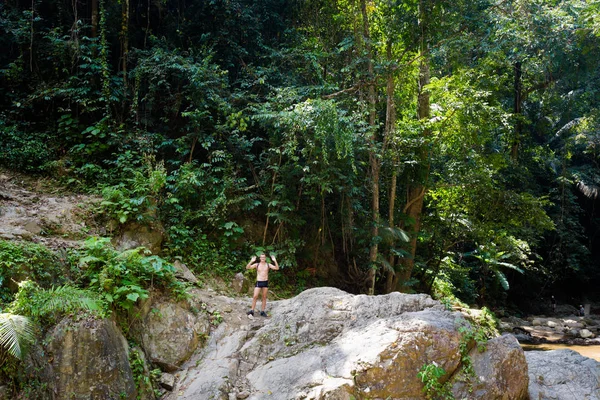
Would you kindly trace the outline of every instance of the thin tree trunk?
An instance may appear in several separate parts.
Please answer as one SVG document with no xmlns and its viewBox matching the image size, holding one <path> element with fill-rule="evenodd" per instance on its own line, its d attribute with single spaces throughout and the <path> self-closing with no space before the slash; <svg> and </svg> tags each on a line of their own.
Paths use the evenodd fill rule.
<svg viewBox="0 0 600 400">
<path fill-rule="evenodd" d="M 423 207 L 423 201 L 426 190 L 425 184 L 429 171 L 429 156 L 427 147 L 423 146 L 420 150 L 419 159 L 419 165 L 414 179 L 414 183 L 408 185 L 407 192 L 407 203 L 404 208 L 404 212 L 411 224 L 408 230 L 411 237 L 409 244 L 409 257 L 405 257 L 400 260 L 401 268 L 398 275 L 397 290 L 406 292 L 410 289 L 408 285 L 414 266 L 417 244 L 417 237 L 420 230 L 421 218 Z M 421 30 L 421 52 L 422 56 L 419 68 L 419 87 L 417 111 L 417 116 L 420 121 L 427 122 L 430 117 L 430 93 L 424 88 L 430 83 L 429 52 L 427 42 L 427 26 L 426 22 L 427 12 L 425 9 L 425 1 L 421 0 L 419 5 L 420 9 L 420 13 L 419 22 Z M 423 128 L 422 136 L 429 137 L 431 132 L 429 128 Z"/>
<path fill-rule="evenodd" d="M 193 155 L 195 150 L 196 143 L 197 145 L 198 138 L 196 135 L 193 139 L 192 143 L 188 160 L 188 163 L 191 163 L 193 159 Z"/>
<path fill-rule="evenodd" d="M 127 69 L 128 49 L 129 45 L 128 36 L 128 30 L 130 11 L 129 0 L 123 0 L 122 5 L 122 33 L 121 31 L 122 38 L 122 68 L 124 88 L 124 92 L 126 95 L 127 77 Z"/>
<path fill-rule="evenodd" d="M 511 158 L 513 162 L 517 162 L 518 158 L 518 150 L 521 139 L 522 124 L 521 120 L 522 106 L 522 63 L 517 61 L 514 65 L 514 114 L 516 119 L 515 124 L 515 129 L 513 142 L 511 146 Z"/>
<path fill-rule="evenodd" d="M 29 56 L 29 60 L 30 72 L 34 71 L 33 70 L 33 49 L 34 35 L 34 31 L 35 7 L 34 9 L 35 4 L 35 0 L 32 0 L 31 5 L 31 16 L 30 33 L 30 37 Z"/>
<path fill-rule="evenodd" d="M 92 38 L 96 38 L 98 33 L 98 24 L 99 20 L 98 16 L 98 0 L 92 0 L 91 3 L 91 9 L 92 7 L 91 16 L 91 36 Z"/>
<path fill-rule="evenodd" d="M 102 71 L 102 93 L 105 105 L 105 117 L 109 117 L 111 113 L 110 97 L 111 93 L 110 81 L 109 52 L 109 48 L 107 39 L 106 18 L 107 10 L 106 12 L 105 0 L 99 0 L 99 6 L 98 10 L 100 19 L 99 18 L 100 38 L 100 60 Z"/>
<path fill-rule="evenodd" d="M 282 152 L 280 148 L 279 156 L 280 154 L 277 170 L 274 172 L 272 180 L 271 192 L 270 197 L 272 201 L 272 199 L 274 192 L 275 183 L 277 178 L 278 172 L 281 165 L 282 159 Z M 268 206 L 267 211 L 266 223 L 265 224 L 263 235 L 262 245 L 264 246 L 266 242 L 266 238 L 268 230 L 270 218 L 269 216 L 270 212 L 270 206 Z"/>
<path fill-rule="evenodd" d="M 394 216 L 395 212 L 395 205 L 397 186 L 397 171 L 395 167 L 392 173 L 390 188 L 389 211 L 389 226 L 391 230 L 395 230 L 395 220 Z M 387 273 L 386 286 L 386 293 L 392 292 L 396 286 L 397 277 L 395 271 L 395 257 L 393 251 L 395 245 L 395 241 L 392 241 L 390 250 L 389 255 L 389 259 L 390 269 Z"/>
<path fill-rule="evenodd" d="M 148 34 L 150 27 L 150 12 L 151 0 L 148 0 L 147 5 L 147 22 L 144 39 L 144 49 L 146 49 L 147 40 Z"/>
<path fill-rule="evenodd" d="M 374 68 L 372 60 L 372 49 L 370 41 L 370 32 L 366 0 L 361 0 L 360 4 L 362 17 L 363 31 L 367 59 L 368 86 L 367 99 L 369 106 L 369 123 L 372 133 L 369 154 L 369 160 L 372 184 L 372 225 L 371 232 L 372 240 L 369 253 L 370 269 L 368 277 L 369 281 L 369 288 L 368 292 L 370 295 L 374 294 L 376 272 L 375 265 L 378 254 L 378 242 L 377 240 L 379 233 L 378 229 L 379 225 L 379 177 L 380 165 L 376 149 L 376 129 L 375 125 L 376 117 L 376 98 L 374 76 Z"/>
<path fill-rule="evenodd" d="M 386 150 L 394 132 L 396 120 L 396 112 L 394 99 L 395 83 L 393 70 L 388 71 L 386 90 L 386 120 L 384 132 L 384 152 Z M 397 185 L 397 170 L 394 164 L 394 160 L 392 160 L 392 175 L 390 181 L 390 189 L 388 217 L 389 228 L 393 231 L 395 228 L 395 205 Z M 385 292 L 390 293 L 395 287 L 396 274 L 394 270 L 395 258 L 392 251 L 395 245 L 395 241 L 392 234 L 392 241 L 390 245 L 389 260 L 390 268 L 387 272 Z M 392 62 L 392 42 L 388 41 L 386 47 L 386 53 L 388 62 Z"/>
</svg>

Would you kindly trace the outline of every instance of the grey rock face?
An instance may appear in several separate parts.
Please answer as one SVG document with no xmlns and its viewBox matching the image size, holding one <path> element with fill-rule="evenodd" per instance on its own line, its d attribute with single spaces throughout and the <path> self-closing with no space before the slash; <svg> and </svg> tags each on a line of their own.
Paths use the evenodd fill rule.
<svg viewBox="0 0 600 400">
<path fill-rule="evenodd" d="M 246 279 L 242 273 L 237 273 L 234 278 L 232 282 L 232 286 L 235 292 L 238 293 L 244 293 L 248 291 L 248 288 L 249 284 L 247 279 Z"/>
<path fill-rule="evenodd" d="M 207 319 L 203 318 L 204 314 L 197 316 L 190 311 L 188 305 L 184 303 L 173 303 L 164 299 L 152 297 L 145 301 L 139 311 L 140 316 L 133 326 L 131 331 L 134 336 L 138 340 L 150 362 L 158 365 L 164 370 L 170 372 L 174 371 L 194 353 L 198 346 L 201 337 L 207 335 L 209 330 L 209 323 Z"/>
<path fill-rule="evenodd" d="M 335 288 L 319 288 L 306 291 L 291 299 L 272 303 L 272 317 L 267 320 L 252 320 L 232 331 L 223 325 L 212 335 L 210 343 L 201 356 L 197 371 L 189 373 L 179 389 L 178 399 L 240 398 L 285 400 L 298 399 L 424 399 L 423 385 L 417 374 L 425 364 L 435 362 L 446 370 L 448 380 L 461 369 L 460 343 L 462 335 L 457 328 L 467 323 L 460 313 L 446 311 L 443 306 L 426 295 L 410 295 L 397 293 L 381 296 L 351 295 Z M 524 399 L 527 392 L 527 369 L 522 351 L 513 337 L 507 337 L 490 344 L 482 359 L 474 359 L 474 365 L 482 381 L 476 390 L 492 399 Z"/>
<path fill-rule="evenodd" d="M 175 275 L 176 277 L 194 284 L 198 283 L 198 279 L 196 277 L 189 269 L 186 265 L 182 263 L 178 260 L 176 260 L 173 264 L 173 265 L 176 270 Z"/>
<path fill-rule="evenodd" d="M 500 337 L 489 340 L 486 345 L 486 350 L 482 352 L 476 347 L 471 350 L 469 354 L 475 374 L 475 378 L 470 386 L 460 379 L 460 374 L 454 377 L 453 393 L 457 399 L 484 399 L 488 400 L 517 399 L 526 399 L 529 380 L 527 365 L 524 353 L 516 339 L 511 335 L 505 335 Z"/>
<path fill-rule="evenodd" d="M 158 225 L 151 227 L 135 223 L 130 223 L 125 228 L 121 233 L 121 234 L 113 239 L 113 243 L 117 249 L 121 251 L 136 248 L 142 246 L 146 248 L 153 254 L 157 254 L 160 252 L 163 239 L 163 227 Z"/>
<path fill-rule="evenodd" d="M 49 335 L 50 340 L 47 350 L 53 378 L 48 382 L 56 396 L 55 399 L 83 400 L 94 399 L 135 399 L 137 395 L 136 389 L 128 359 L 128 344 L 113 320 L 84 320 L 75 322 L 65 319 L 52 330 Z"/>
<path fill-rule="evenodd" d="M 592 359 L 585 357 L 574 351 L 567 349 L 563 350 L 543 351 L 529 351 L 525 353 L 529 369 L 529 395 L 531 400 L 566 400 L 570 399 L 585 400 L 595 400 L 600 398 L 600 363 Z"/>
<path fill-rule="evenodd" d="M 170 391 L 173 390 L 175 382 L 175 378 L 172 374 L 166 373 L 162 373 L 160 379 L 160 385 L 165 389 Z"/>
</svg>

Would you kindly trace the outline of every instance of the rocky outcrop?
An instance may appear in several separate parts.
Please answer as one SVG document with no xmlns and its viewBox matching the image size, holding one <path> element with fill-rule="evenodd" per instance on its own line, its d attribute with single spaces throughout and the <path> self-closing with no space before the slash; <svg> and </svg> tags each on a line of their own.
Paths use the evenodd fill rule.
<svg viewBox="0 0 600 400">
<path fill-rule="evenodd" d="M 92 319 L 86 319 L 75 322 L 69 319 L 65 319 L 58 324 L 48 335 L 49 342 L 46 348 L 48 360 L 51 366 L 51 372 L 48 384 L 54 394 L 54 399 L 84 400 L 93 399 L 135 399 L 137 395 L 136 389 L 128 359 L 128 347 L 127 342 L 113 320 L 107 319 L 100 320 Z"/>
<path fill-rule="evenodd" d="M 122 251 L 139 247 L 144 247 L 149 250 L 152 254 L 157 254 L 160 252 L 164 235 L 164 229 L 158 222 L 154 222 L 152 226 L 149 226 L 136 223 L 128 223 L 122 230 L 112 241 L 114 246 L 120 251 Z"/>
<path fill-rule="evenodd" d="M 131 332 L 143 349 L 150 362 L 159 366 L 165 371 L 174 371 L 195 352 L 201 340 L 209 334 L 210 325 L 205 313 L 193 313 L 189 304 L 185 302 L 174 303 L 159 296 L 152 296 L 143 303 L 141 307 L 136 311 L 137 317 L 132 326 Z"/>
<path fill-rule="evenodd" d="M 0 169 L 0 239 L 15 240 L 28 240 L 44 244 L 49 247 L 54 248 L 75 247 L 79 245 L 78 239 L 83 238 L 85 232 L 89 232 L 90 227 L 86 227 L 85 220 L 85 213 L 81 211 L 89 204 L 97 202 L 98 198 L 80 195 L 58 195 L 49 191 L 50 188 L 43 188 L 43 181 L 29 182 L 31 178 L 18 177 L 11 173 L 3 173 Z"/>
<path fill-rule="evenodd" d="M 564 399 L 591 400 L 600 398 L 600 363 L 592 359 L 584 357 L 575 351 L 564 349 L 566 350 L 540 351 L 529 351 L 525 353 L 529 369 L 529 395 L 531 400 L 560 400 Z"/>
<path fill-rule="evenodd" d="M 526 399 L 529 378 L 525 356 L 523 351 L 516 340 L 509 334 L 487 341 L 485 352 L 476 347 L 471 350 L 469 354 L 476 379 L 465 379 L 464 374 L 457 374 L 454 378 L 453 392 L 456 399 Z"/>
<path fill-rule="evenodd" d="M 198 279 L 196 277 L 189 269 L 186 265 L 178 260 L 176 260 L 173 264 L 174 269 L 175 267 L 175 276 L 179 279 L 189 282 L 193 284 L 197 284 L 198 283 Z"/>
<path fill-rule="evenodd" d="M 594 339 L 600 334 L 600 320 L 590 316 L 586 317 L 569 315 L 564 317 L 531 317 L 527 320 L 523 320 L 516 318 L 503 318 L 500 325 L 501 331 L 511 333 L 517 337 L 520 342 L 525 343 L 544 343 L 548 342 L 570 344 L 596 344 Z"/>
<path fill-rule="evenodd" d="M 252 320 L 229 332 L 225 322 L 198 359 L 198 367 L 192 367 L 176 389 L 178 399 L 238 398 L 259 399 L 339 399 L 362 398 L 424 399 L 423 384 L 417 375 L 424 365 L 434 362 L 445 369 L 447 380 L 462 372 L 461 353 L 462 334 L 458 328 L 468 324 L 461 314 L 446 311 L 443 306 L 426 295 L 409 295 L 397 293 L 381 296 L 351 295 L 335 288 L 320 288 L 305 291 L 293 299 L 272 303 L 272 318 L 267 320 Z M 471 355 L 476 376 L 472 377 L 475 390 L 490 399 L 524 399 L 527 393 L 527 368 L 522 351 L 513 337 L 507 336 L 490 342 L 484 352 Z M 456 393 L 469 393 L 459 385 L 455 384 Z"/>
<path fill-rule="evenodd" d="M 237 273 L 234 277 L 232 283 L 232 287 L 235 293 L 242 294 L 247 293 L 248 291 L 249 286 L 249 282 L 247 278 L 241 273 Z"/>
</svg>

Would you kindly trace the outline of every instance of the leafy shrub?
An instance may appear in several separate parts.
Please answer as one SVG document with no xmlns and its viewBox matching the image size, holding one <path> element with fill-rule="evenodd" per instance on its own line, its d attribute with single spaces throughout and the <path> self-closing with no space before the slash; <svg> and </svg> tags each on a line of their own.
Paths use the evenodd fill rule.
<svg viewBox="0 0 600 400">
<path fill-rule="evenodd" d="M 241 258 L 241 251 L 235 249 L 233 244 L 225 237 L 216 242 L 211 241 L 199 228 L 194 229 L 187 226 L 176 225 L 169 227 L 167 231 L 168 237 L 165 250 L 168 254 L 179 258 L 195 272 L 199 274 L 207 272 L 220 276 L 226 276 L 234 272 L 239 272 L 241 267 L 239 267 L 246 264 Z"/>
<path fill-rule="evenodd" d="M 104 199 L 101 203 L 101 208 L 99 212 L 103 213 L 122 224 L 132 220 L 143 222 L 151 220 L 156 217 L 159 207 L 162 202 L 162 197 L 161 193 L 165 186 L 166 182 L 166 169 L 162 163 L 154 167 L 149 163 L 145 171 L 137 169 L 130 169 L 130 177 L 123 182 L 112 186 L 107 186 L 101 191 Z"/>
<path fill-rule="evenodd" d="M 88 281 L 91 289 L 97 291 L 109 305 L 121 310 L 130 310 L 139 299 L 144 299 L 148 297 L 148 289 L 155 286 L 169 291 L 177 297 L 185 297 L 185 286 L 174 277 L 175 268 L 163 259 L 157 256 L 145 256 L 143 247 L 121 252 L 116 251 L 110 244 L 110 239 L 91 237 L 85 241 L 84 249 L 80 253 L 79 263 L 82 273 L 82 278 Z"/>
<path fill-rule="evenodd" d="M 447 400 L 454 399 L 454 397 L 447 382 L 443 384 L 440 382 L 442 378 L 446 373 L 443 367 L 439 366 L 434 362 L 423 365 L 417 375 L 424 385 L 423 390 L 427 399 L 442 399 Z"/>
<path fill-rule="evenodd" d="M 499 332 L 498 328 L 500 323 L 498 319 L 492 311 L 486 307 L 481 308 L 481 312 L 476 321 L 479 329 L 482 330 L 486 338 L 488 339 L 499 336 Z"/>
<path fill-rule="evenodd" d="M 162 371 L 159 369 L 154 369 L 149 371 L 140 349 L 130 343 L 131 350 L 129 352 L 129 362 L 137 389 L 139 394 L 145 394 L 147 397 L 154 398 L 160 397 L 160 392 L 158 389 L 158 382 Z"/>
<path fill-rule="evenodd" d="M 60 265 L 61 261 L 58 256 L 44 246 L 31 243 L 22 243 L 4 240 L 0 240 L 0 302 L 9 303 L 12 299 L 12 290 L 8 286 L 12 280 L 15 284 L 19 281 L 26 279 L 31 279 L 36 281 L 43 287 L 49 287 L 64 282 L 64 275 L 61 271 Z"/>
<path fill-rule="evenodd" d="M 49 162 L 53 160 L 54 154 L 50 145 L 52 137 L 49 132 L 26 132 L 21 130 L 15 126 L 6 126 L 0 121 L 0 152 L 0 163 L 7 167 L 19 170 L 31 172 L 40 172 L 45 170 Z"/>
<path fill-rule="evenodd" d="M 13 302 L 10 306 L 9 310 L 14 313 L 26 316 L 45 325 L 50 325 L 57 322 L 63 316 L 69 314 L 77 315 L 83 311 L 87 311 L 95 313 L 100 316 L 104 316 L 104 307 L 97 294 L 88 290 L 81 289 L 71 285 L 65 285 L 48 289 L 41 288 L 35 282 L 29 281 L 24 281 L 19 284 L 19 290 Z"/>
</svg>

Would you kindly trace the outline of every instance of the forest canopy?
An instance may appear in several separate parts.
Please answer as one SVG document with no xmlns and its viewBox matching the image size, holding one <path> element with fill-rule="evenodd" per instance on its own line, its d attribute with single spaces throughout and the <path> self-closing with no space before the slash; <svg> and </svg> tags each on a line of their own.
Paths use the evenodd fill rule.
<svg viewBox="0 0 600 400">
<path fill-rule="evenodd" d="M 258 248 L 278 255 L 283 271 L 272 279 L 298 290 L 327 283 L 355 293 L 422 292 L 455 297 L 469 304 L 526 306 L 527 299 L 548 298 L 552 292 L 567 298 L 589 295 L 600 281 L 600 227 L 598 195 L 600 184 L 600 2 L 576 0 L 453 1 L 329 0 L 44 0 L 0 2 L 0 165 L 23 172 L 51 176 L 77 190 L 103 194 L 104 214 L 121 223 L 163 224 L 166 234 L 165 257 L 179 257 L 189 265 L 227 275 L 237 272 Z"/>
</svg>

